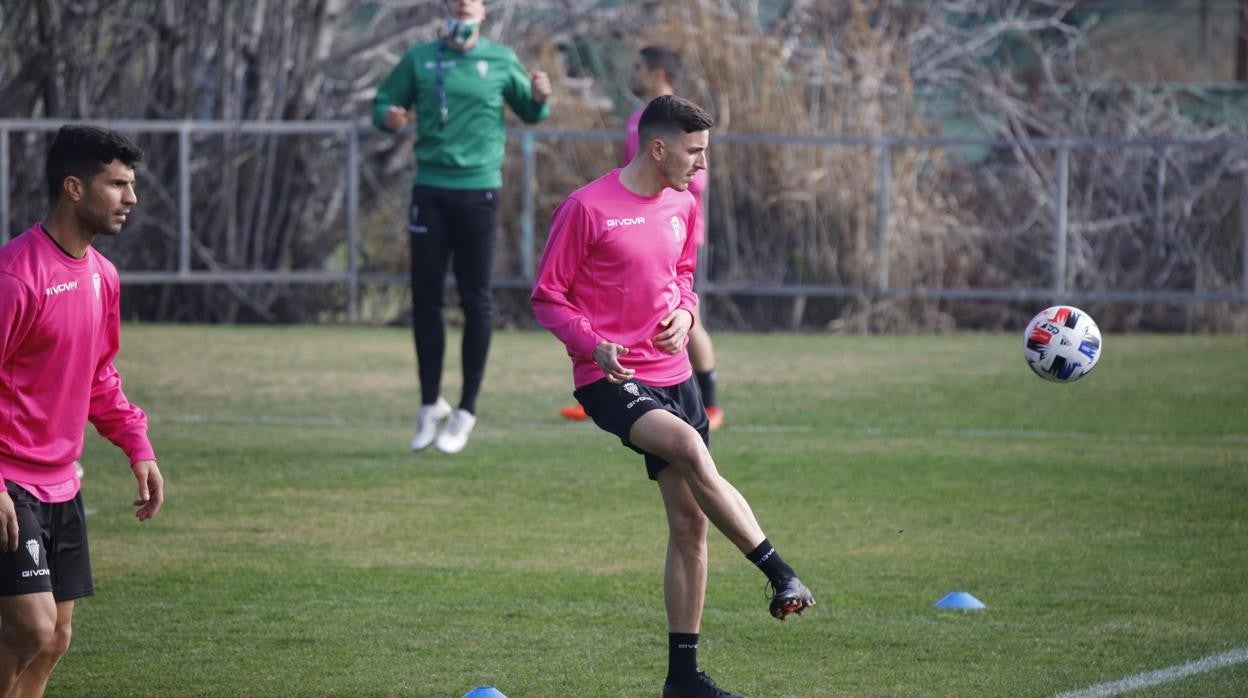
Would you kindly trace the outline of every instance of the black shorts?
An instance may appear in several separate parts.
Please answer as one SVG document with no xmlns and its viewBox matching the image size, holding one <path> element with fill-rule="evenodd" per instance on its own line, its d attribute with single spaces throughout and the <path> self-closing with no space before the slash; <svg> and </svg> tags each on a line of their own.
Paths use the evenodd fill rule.
<svg viewBox="0 0 1248 698">
<path fill-rule="evenodd" d="M 691 425 L 709 446 L 709 427 L 707 415 L 696 379 L 692 377 L 682 383 L 664 387 L 651 386 L 636 380 L 614 385 L 605 378 L 577 389 L 573 393 L 588 414 L 600 428 L 619 437 L 624 445 L 644 455 L 648 474 L 651 480 L 657 479 L 657 475 L 668 463 L 657 456 L 639 449 L 630 442 L 628 436 L 632 425 L 645 413 L 654 409 L 663 409 L 676 415 Z"/>
<path fill-rule="evenodd" d="M 6 482 L 7 491 L 15 506 L 19 530 L 19 544 L 16 552 L 0 552 L 0 596 L 10 596 L 51 591 L 57 603 L 92 595 L 94 590 L 89 558 L 86 524 L 81 491 L 70 501 L 52 504 L 44 503 L 13 482 Z"/>
</svg>

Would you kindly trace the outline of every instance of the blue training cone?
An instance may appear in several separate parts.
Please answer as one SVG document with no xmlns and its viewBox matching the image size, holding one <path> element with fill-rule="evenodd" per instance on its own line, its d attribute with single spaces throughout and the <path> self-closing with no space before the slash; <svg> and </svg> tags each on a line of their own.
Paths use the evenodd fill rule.
<svg viewBox="0 0 1248 698">
<path fill-rule="evenodd" d="M 935 608 L 959 610 L 981 610 L 987 608 L 985 604 L 969 593 L 960 591 L 956 591 L 948 594 L 934 604 Z"/>
<path fill-rule="evenodd" d="M 503 693 L 493 686 L 486 686 L 478 686 L 463 695 L 462 698 L 507 698 Z"/>
</svg>

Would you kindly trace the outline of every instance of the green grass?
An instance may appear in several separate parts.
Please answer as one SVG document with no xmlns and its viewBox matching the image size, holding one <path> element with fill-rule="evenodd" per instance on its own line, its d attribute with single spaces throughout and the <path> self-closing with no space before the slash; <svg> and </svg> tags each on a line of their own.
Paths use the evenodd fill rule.
<svg viewBox="0 0 1248 698">
<path fill-rule="evenodd" d="M 656 696 L 667 666 L 660 578 L 666 534 L 660 501 L 638 457 L 589 424 L 565 424 L 556 409 L 570 398 L 570 371 L 558 341 L 542 333 L 496 333 L 477 430 L 467 451 L 453 457 L 406 450 L 417 397 L 410 334 L 401 328 L 128 326 L 119 363 L 129 396 L 147 409 L 168 485 L 168 504 L 157 519 L 141 525 L 132 518 L 133 481 L 118 450 L 91 433 L 84 458 L 98 595 L 78 604 L 73 647 L 52 678 L 49 695 L 385 695 L 457 697 L 477 684 L 494 684 L 511 697 Z M 1248 645 L 1248 340 L 1242 337 L 1110 335 L 1098 371 L 1076 385 L 1051 385 L 1030 374 L 1015 335 L 865 337 L 719 334 L 716 338 L 728 426 L 713 438 L 718 467 L 750 500 L 764 528 L 821 601 L 812 614 L 782 625 L 767 617 L 762 576 L 714 532 L 701 660 L 721 684 L 751 696 L 1046 696 Z M 1241 664 L 1145 691 L 1141 695 L 1240 695 L 1248 691 L 1248 668 Z M 968 590 L 989 605 L 985 612 L 940 612 L 932 603 L 952 590 Z M 457 398 L 457 337 L 451 337 L 446 395 Z"/>
</svg>

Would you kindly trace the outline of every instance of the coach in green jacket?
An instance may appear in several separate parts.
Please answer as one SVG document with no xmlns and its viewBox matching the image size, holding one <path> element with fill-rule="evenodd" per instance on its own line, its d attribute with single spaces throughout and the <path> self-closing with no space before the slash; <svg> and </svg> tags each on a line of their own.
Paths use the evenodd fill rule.
<svg viewBox="0 0 1248 698">
<path fill-rule="evenodd" d="M 485 17 L 484 0 L 453 0 L 448 3 L 445 37 L 410 49 L 378 89 L 373 104 L 373 121 L 378 128 L 394 132 L 407 126 L 410 109 L 415 115 L 417 134 L 415 146 L 416 169 L 409 223 L 414 332 L 422 399 L 411 447 L 415 452 L 434 444 L 445 453 L 462 451 L 476 422 L 476 401 L 484 374 L 491 332 L 492 296 L 490 277 L 499 217 L 499 193 L 505 141 L 504 102 L 526 123 L 539 123 L 547 118 L 552 89 L 548 75 L 541 71 L 527 72 L 511 49 L 480 37 L 480 26 Z M 445 339 L 443 292 L 445 273 L 451 260 L 465 318 L 462 352 L 463 379 L 460 404 L 456 410 L 440 395 Z"/>
</svg>

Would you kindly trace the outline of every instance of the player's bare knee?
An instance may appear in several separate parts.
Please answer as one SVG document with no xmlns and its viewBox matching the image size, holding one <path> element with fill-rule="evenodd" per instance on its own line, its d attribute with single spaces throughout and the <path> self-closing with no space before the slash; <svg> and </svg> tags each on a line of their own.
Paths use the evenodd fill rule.
<svg viewBox="0 0 1248 698">
<path fill-rule="evenodd" d="M 673 464 L 677 465 L 686 478 L 700 470 L 704 470 L 709 466 L 713 471 L 714 467 L 706 446 L 696 431 L 689 429 L 687 434 L 683 435 L 673 449 L 670 460 Z"/>
<path fill-rule="evenodd" d="M 72 638 L 72 626 L 69 624 L 62 624 L 57 626 L 50 640 L 44 647 L 43 654 L 54 657 L 58 659 L 68 652 Z"/>
<path fill-rule="evenodd" d="M 698 445 L 703 446 L 692 453 L 689 467 L 686 473 L 686 479 L 694 489 L 712 489 L 717 487 L 721 480 L 714 462 L 709 453 L 699 440 Z"/>
<path fill-rule="evenodd" d="M 55 619 L 47 619 L 37 618 L 9 624 L 0 633 L 4 643 L 16 656 L 20 666 L 25 667 L 48 648 L 52 643 L 56 633 Z"/>
</svg>

